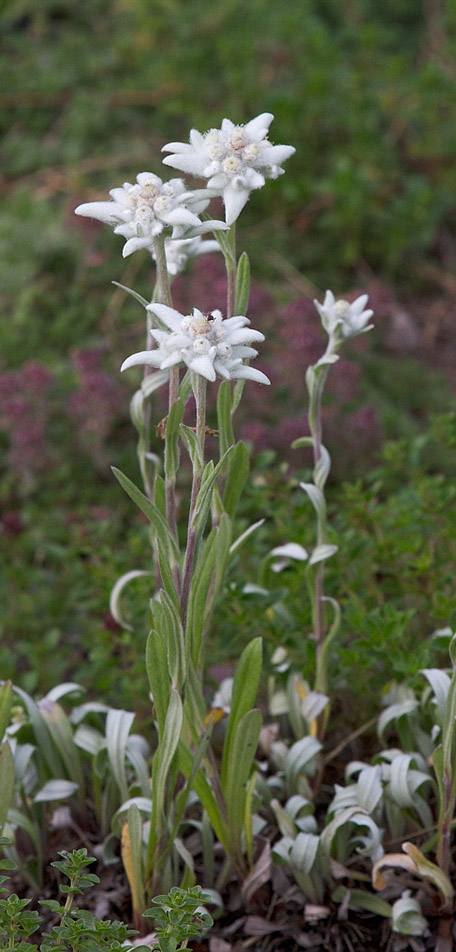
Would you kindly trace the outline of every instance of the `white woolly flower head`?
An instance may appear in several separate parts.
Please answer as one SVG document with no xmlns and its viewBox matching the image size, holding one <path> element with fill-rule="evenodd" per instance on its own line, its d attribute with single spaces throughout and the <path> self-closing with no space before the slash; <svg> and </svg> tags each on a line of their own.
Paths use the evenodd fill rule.
<svg viewBox="0 0 456 952">
<path fill-rule="evenodd" d="M 323 326 L 329 335 L 336 333 L 342 338 L 348 338 L 371 330 L 374 325 L 367 323 L 374 313 L 371 309 L 364 310 L 368 299 L 368 294 L 361 295 L 354 301 L 350 303 L 342 299 L 336 300 L 332 292 L 327 290 L 322 304 L 315 300 L 314 303 L 320 315 Z"/>
<path fill-rule="evenodd" d="M 208 239 L 204 240 L 199 236 L 194 238 L 180 239 L 166 238 L 165 243 L 166 266 L 169 275 L 174 276 L 183 271 L 190 259 L 207 253 L 218 252 L 221 250 L 219 243 L 215 240 Z M 155 253 L 152 248 L 152 255 L 155 259 Z"/>
<path fill-rule="evenodd" d="M 172 153 L 163 160 L 165 164 L 195 176 L 208 179 L 207 187 L 223 197 L 226 211 L 226 220 L 229 225 L 234 223 L 247 201 L 251 191 L 262 187 L 267 179 L 274 179 L 284 172 L 280 165 L 296 151 L 292 146 L 272 145 L 268 138 L 269 127 L 274 117 L 271 113 L 263 113 L 244 125 L 235 125 L 228 118 L 223 120 L 220 129 L 212 129 L 203 134 L 192 128 L 189 143 L 171 142 L 161 150 Z"/>
<path fill-rule="evenodd" d="M 125 360 L 121 368 L 122 372 L 129 367 L 144 364 L 162 370 L 183 363 L 192 371 L 213 382 L 218 375 L 225 379 L 247 379 L 266 384 L 271 383 L 264 373 L 247 365 L 243 361 L 257 356 L 257 352 L 250 344 L 264 340 L 264 335 L 248 326 L 251 322 L 244 316 L 238 315 L 224 320 L 220 311 L 215 310 L 205 315 L 195 307 L 191 315 L 183 315 L 167 305 L 153 303 L 147 307 L 159 320 L 161 327 L 152 329 L 151 334 L 158 346 L 154 349 L 135 354 Z"/>
<path fill-rule="evenodd" d="M 124 257 L 141 248 L 152 250 L 154 238 L 167 228 L 175 239 L 192 238 L 208 231 L 227 228 L 224 222 L 212 221 L 201 222 L 197 215 L 209 205 L 211 194 L 205 190 L 187 191 L 182 179 L 175 178 L 165 182 L 153 173 L 143 172 L 137 175 L 136 184 L 126 183 L 109 191 L 112 201 L 91 202 L 80 205 L 74 210 L 76 214 L 86 217 L 90 217 L 114 226 L 114 233 L 122 235 L 126 240 L 123 250 Z"/>
</svg>

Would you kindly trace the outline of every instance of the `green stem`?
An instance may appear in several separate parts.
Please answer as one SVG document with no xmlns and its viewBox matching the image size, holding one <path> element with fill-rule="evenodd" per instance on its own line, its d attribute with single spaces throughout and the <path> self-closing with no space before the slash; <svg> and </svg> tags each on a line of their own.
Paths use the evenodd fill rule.
<svg viewBox="0 0 456 952">
<path fill-rule="evenodd" d="M 234 223 L 231 227 L 229 234 L 229 251 L 224 254 L 227 277 L 227 310 L 226 317 L 229 318 L 234 315 L 236 295 L 237 266 L 236 261 L 236 224 Z"/>
<path fill-rule="evenodd" d="M 166 264 L 165 245 L 165 238 L 159 234 L 154 240 L 154 250 L 157 269 L 157 301 L 169 307 L 173 306 L 169 276 Z M 165 486 L 166 508 L 168 524 L 177 540 L 177 533 L 176 498 L 174 481 L 166 479 Z M 179 367 L 170 367 L 169 377 L 168 415 L 177 399 L 179 387 Z M 179 570 L 176 566 L 174 573 L 174 583 L 179 594 L 181 586 Z"/>
<path fill-rule="evenodd" d="M 322 433 L 321 403 L 328 372 L 327 367 L 322 370 L 313 386 L 310 395 L 309 418 L 309 425 L 313 441 L 314 470 L 321 459 Z M 315 574 L 313 604 L 313 622 L 316 645 L 316 665 L 318 666 L 324 640 L 323 619 L 324 573 L 324 562 L 318 564 Z M 317 512 L 317 545 L 325 544 L 326 539 L 326 519 Z"/>
<path fill-rule="evenodd" d="M 191 581 L 194 562 L 197 533 L 193 523 L 193 517 L 197 499 L 201 484 L 203 466 L 195 462 L 194 466 L 188 524 L 187 543 L 184 561 L 181 600 L 181 618 L 185 629 Z M 194 386 L 196 406 L 196 436 L 200 446 L 202 460 L 204 460 L 204 450 L 206 419 L 206 391 L 207 383 L 205 378 L 195 373 L 194 378 Z"/>
</svg>

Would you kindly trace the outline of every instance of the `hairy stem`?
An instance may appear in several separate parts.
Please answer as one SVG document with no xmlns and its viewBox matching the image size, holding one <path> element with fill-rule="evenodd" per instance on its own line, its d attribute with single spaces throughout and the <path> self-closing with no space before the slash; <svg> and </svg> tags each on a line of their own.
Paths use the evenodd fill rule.
<svg viewBox="0 0 456 952">
<path fill-rule="evenodd" d="M 181 600 L 181 616 L 185 631 L 189 594 L 194 562 L 197 533 L 193 520 L 198 494 L 201 487 L 201 482 L 203 465 L 195 462 L 194 466 L 188 522 L 187 543 L 184 561 Z M 202 461 L 204 459 L 204 451 L 206 416 L 206 379 L 195 373 L 194 384 L 196 407 L 196 435 L 200 448 Z"/>
<path fill-rule="evenodd" d="M 173 306 L 168 270 L 166 265 L 165 240 L 161 234 L 154 239 L 154 249 L 157 268 L 157 301 L 169 307 Z M 165 484 L 166 510 L 168 523 L 172 532 L 177 540 L 177 527 L 176 504 L 175 482 L 166 478 Z M 179 383 L 179 367 L 171 367 L 169 373 L 168 415 L 178 397 Z M 180 570 L 177 565 L 173 572 L 173 579 L 178 595 L 181 589 Z"/>
</svg>

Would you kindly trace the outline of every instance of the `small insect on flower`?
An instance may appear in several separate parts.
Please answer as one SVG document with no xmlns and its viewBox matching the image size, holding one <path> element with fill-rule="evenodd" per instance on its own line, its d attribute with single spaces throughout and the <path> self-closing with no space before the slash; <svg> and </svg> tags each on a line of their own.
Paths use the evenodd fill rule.
<svg viewBox="0 0 456 952">
<path fill-rule="evenodd" d="M 245 364 L 244 360 L 256 357 L 258 353 L 250 344 L 264 340 L 264 334 L 247 326 L 251 323 L 245 316 L 239 315 L 224 320 L 220 311 L 216 309 L 206 316 L 195 307 L 191 315 L 183 315 L 167 305 L 153 303 L 147 307 L 158 319 L 162 327 L 151 329 L 151 334 L 158 346 L 152 350 L 137 353 L 126 359 L 121 367 L 122 371 L 130 367 L 143 364 L 162 370 L 183 363 L 192 371 L 213 382 L 217 375 L 225 379 L 247 379 L 266 384 L 271 383 L 265 374 Z"/>
</svg>

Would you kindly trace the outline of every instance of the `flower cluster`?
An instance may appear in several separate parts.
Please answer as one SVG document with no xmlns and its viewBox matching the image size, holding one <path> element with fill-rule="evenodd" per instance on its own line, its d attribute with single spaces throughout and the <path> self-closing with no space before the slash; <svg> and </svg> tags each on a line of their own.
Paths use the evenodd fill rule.
<svg viewBox="0 0 456 952">
<path fill-rule="evenodd" d="M 344 300 L 336 300 L 332 292 L 328 290 L 325 295 L 323 305 L 316 301 L 314 303 L 320 315 L 323 326 L 329 335 L 337 334 L 341 339 L 355 336 L 373 329 L 373 325 L 367 325 L 368 321 L 373 314 L 372 309 L 364 310 L 369 296 L 365 294 L 360 296 L 351 303 Z"/>
<path fill-rule="evenodd" d="M 184 316 L 172 308 L 162 304 L 151 304 L 148 308 L 160 321 L 162 328 L 153 328 L 150 333 L 159 347 L 135 354 L 124 361 L 121 370 L 141 364 L 163 370 L 183 363 L 192 371 L 211 381 L 215 380 L 217 374 L 226 379 L 248 379 L 267 384 L 271 383 L 265 374 L 244 364 L 242 360 L 257 357 L 257 351 L 249 345 L 253 342 L 263 341 L 265 335 L 248 327 L 250 323 L 246 317 L 239 315 L 223 320 L 221 312 L 216 309 L 206 316 L 195 307 L 191 315 Z"/>
<path fill-rule="evenodd" d="M 155 237 L 167 229 L 173 239 L 192 239 L 206 232 L 226 229 L 225 223 L 212 220 L 201 222 L 198 216 L 209 204 L 211 194 L 205 190 L 187 191 L 182 179 L 176 178 L 164 183 L 158 176 L 148 172 L 142 172 L 137 175 L 137 184 L 124 183 L 122 187 L 113 188 L 109 193 L 112 197 L 112 201 L 91 202 L 80 205 L 75 209 L 75 213 L 86 217 L 90 217 L 114 226 L 114 233 L 122 235 L 126 240 L 123 250 L 124 258 L 139 249 L 146 248 L 152 252 Z"/>
<path fill-rule="evenodd" d="M 247 201 L 251 191 L 262 187 L 267 179 L 274 179 L 284 172 L 280 165 L 296 151 L 292 146 L 272 145 L 267 137 L 270 124 L 274 117 L 269 113 L 263 113 L 244 125 L 235 125 L 228 119 L 224 119 L 220 129 L 212 129 L 203 135 L 193 128 L 190 133 L 190 143 L 171 142 L 161 150 L 172 153 L 163 160 L 165 164 L 195 176 L 208 179 L 208 186 L 215 194 L 222 195 L 225 206 L 227 225 L 233 225 Z"/>
</svg>

